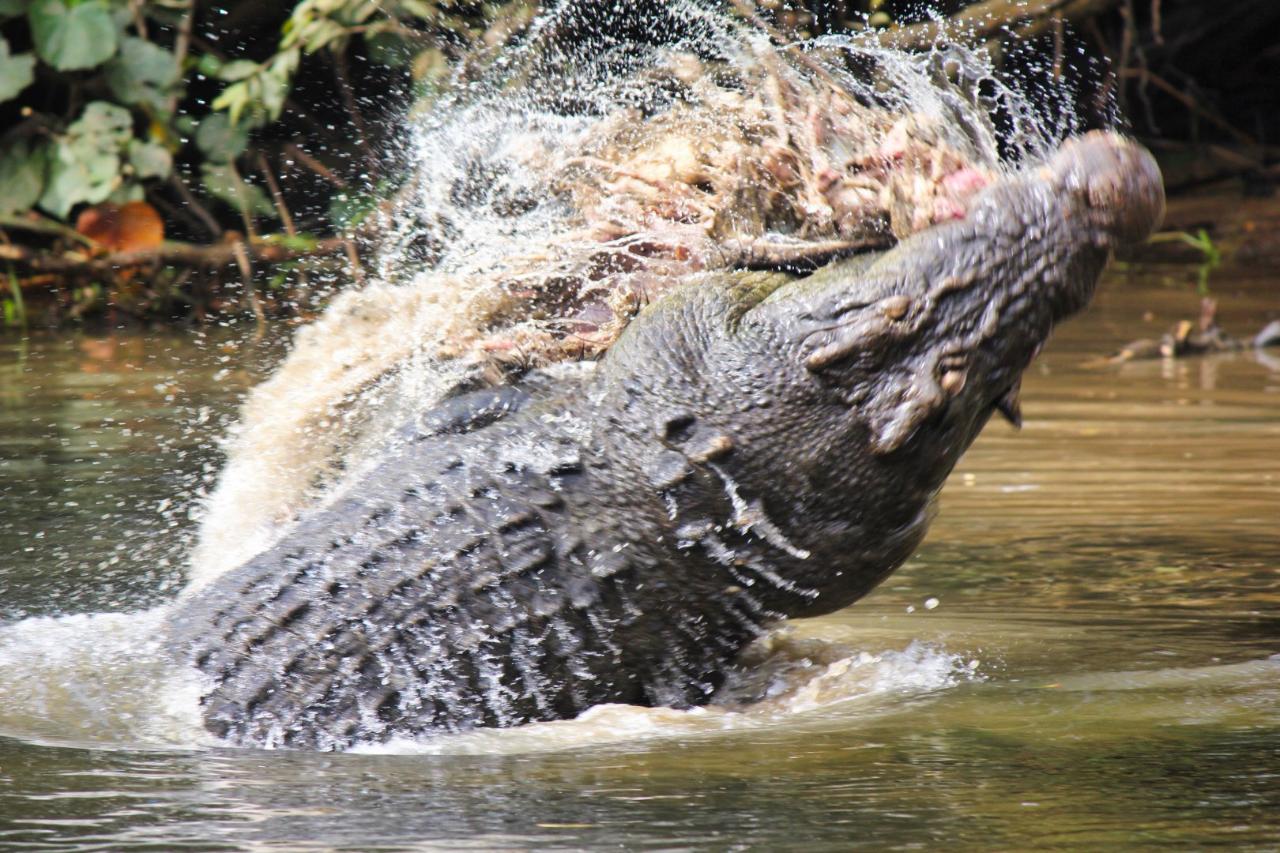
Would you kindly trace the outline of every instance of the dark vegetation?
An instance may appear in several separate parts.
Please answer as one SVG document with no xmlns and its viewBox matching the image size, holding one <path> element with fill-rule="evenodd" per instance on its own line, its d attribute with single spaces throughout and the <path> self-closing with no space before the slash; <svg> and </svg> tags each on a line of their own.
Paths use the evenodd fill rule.
<svg viewBox="0 0 1280 853">
<path fill-rule="evenodd" d="M 528 25 L 537 3 L 454 0 L 303 0 L 295 5 L 237 2 L 220 5 L 192 0 L 0 0 L 0 319 L 9 326 L 94 322 L 198 322 L 227 313 L 307 315 L 330 291 L 325 282 L 360 280 L 375 233 L 373 212 L 389 203 L 408 165 L 396 160 L 405 111 L 423 109 L 459 76 L 473 74 Z M 990 46 L 1011 74 L 1031 64 L 1078 82 L 1075 108 L 1086 126 L 1109 123 L 1118 112 L 1161 158 L 1172 190 L 1235 176 L 1255 195 L 1269 195 L 1280 173 L 1280 6 L 1271 0 L 1210 4 L 1192 0 L 941 0 L 929 8 L 960 23 L 967 38 Z M 784 38 L 872 27 L 888 43 L 919 50 L 939 39 L 938 24 L 918 0 L 725 0 L 728 7 Z M 633 36 L 660 25 L 662 2 L 635 2 L 610 31 Z"/>
</svg>

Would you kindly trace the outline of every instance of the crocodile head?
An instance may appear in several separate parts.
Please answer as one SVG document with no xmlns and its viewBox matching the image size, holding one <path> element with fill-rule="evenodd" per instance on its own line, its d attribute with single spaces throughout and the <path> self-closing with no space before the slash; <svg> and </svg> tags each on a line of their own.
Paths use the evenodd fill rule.
<svg viewBox="0 0 1280 853">
<path fill-rule="evenodd" d="M 1165 204 L 1159 170 L 1148 151 L 1116 135 L 1096 133 L 1067 142 L 1043 167 L 998 183 L 976 198 L 964 219 L 916 235 L 863 270 L 850 275 L 837 270 L 809 281 L 803 293 L 777 294 L 785 315 L 772 318 L 785 332 L 807 371 L 842 396 L 866 427 L 868 448 L 875 454 L 891 454 L 907 448 L 952 461 L 968 445 L 993 409 L 1019 423 L 1017 392 L 1020 375 L 1045 342 L 1054 324 L 1081 309 L 1088 301 L 1111 248 L 1144 239 L 1158 225 Z"/>
<path fill-rule="evenodd" d="M 841 607 L 869 590 L 912 552 L 927 528 L 932 498 L 994 411 L 1017 423 L 1019 379 L 1058 322 L 1084 307 L 1113 248 L 1144 239 L 1159 224 L 1165 203 L 1159 170 L 1149 152 L 1112 133 L 1093 133 L 1065 143 L 1048 161 L 993 183 L 972 200 L 964 218 L 920 232 L 877 258 L 836 264 L 808 278 L 782 284 L 741 312 L 724 336 L 701 344 L 706 359 L 684 359 L 682 383 L 696 385 L 698 404 L 683 421 L 682 439 L 687 446 L 730 448 L 712 473 L 732 479 L 739 497 L 753 496 L 776 530 L 809 558 L 794 560 L 788 575 L 823 594 L 808 613 Z"/>
</svg>

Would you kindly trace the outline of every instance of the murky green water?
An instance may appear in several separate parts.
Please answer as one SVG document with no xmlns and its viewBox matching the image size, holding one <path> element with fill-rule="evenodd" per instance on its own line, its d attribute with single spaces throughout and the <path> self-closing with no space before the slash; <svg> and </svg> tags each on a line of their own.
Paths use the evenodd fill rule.
<svg viewBox="0 0 1280 853">
<path fill-rule="evenodd" d="M 953 477 L 929 541 L 916 558 L 874 595 L 844 612 L 794 627 L 790 642 L 875 655 L 857 689 L 756 714 L 751 725 L 720 725 L 715 717 L 614 716 L 572 728 L 492 737 L 442 755 L 315 755 L 174 747 L 110 733 L 134 711 L 93 712 L 115 690 L 133 689 L 132 708 L 163 701 L 99 660 L 84 649 L 55 685 L 56 634 L 1 656 L 0 684 L 20 698 L 0 703 L 0 848 L 76 850 L 377 850 L 998 848 L 1132 849 L 1157 846 L 1280 849 L 1280 364 L 1252 354 L 1096 368 L 1086 360 L 1197 312 L 1192 290 L 1153 274 L 1111 277 L 1089 314 L 1066 326 L 1026 381 L 1022 433 L 994 422 Z M 136 610 L 170 597 L 179 585 L 189 502 L 217 461 L 217 430 L 263 361 L 264 347 L 155 335 L 140 338 L 0 341 L 0 618 Z M 1280 314 L 1280 288 L 1239 275 L 1216 284 L 1224 326 L 1244 334 Z M 934 678 L 938 666 L 956 667 L 964 677 Z"/>
</svg>

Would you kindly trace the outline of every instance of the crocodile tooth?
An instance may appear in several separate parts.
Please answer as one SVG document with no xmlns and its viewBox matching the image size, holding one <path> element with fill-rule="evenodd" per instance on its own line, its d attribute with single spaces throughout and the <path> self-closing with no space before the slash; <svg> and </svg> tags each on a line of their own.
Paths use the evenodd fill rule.
<svg viewBox="0 0 1280 853">
<path fill-rule="evenodd" d="M 995 409 L 1016 429 L 1022 427 L 1022 419 L 1020 395 L 1020 383 L 1016 383 L 994 402 Z"/>
</svg>

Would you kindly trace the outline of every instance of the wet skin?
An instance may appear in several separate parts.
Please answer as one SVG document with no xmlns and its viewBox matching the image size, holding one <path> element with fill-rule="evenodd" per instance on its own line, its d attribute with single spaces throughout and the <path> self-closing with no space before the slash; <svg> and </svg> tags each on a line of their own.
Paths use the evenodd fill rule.
<svg viewBox="0 0 1280 853">
<path fill-rule="evenodd" d="M 831 613 L 866 594 L 909 556 L 925 534 L 935 493 L 994 410 L 1016 421 L 1018 380 L 1057 322 L 1084 307 L 1113 247 L 1144 239 L 1161 219 L 1164 198 L 1157 168 L 1145 150 L 1111 134 L 1095 134 L 1066 143 L 1045 165 L 996 183 L 975 198 L 964 220 L 933 227 L 881 255 L 835 264 L 803 280 L 763 272 L 697 278 L 643 311 L 595 369 L 460 397 L 423 416 L 413 439 L 334 504 L 303 519 L 281 543 L 178 604 L 170 623 L 180 649 L 212 680 L 202 706 L 208 729 L 236 744 L 331 749 L 397 736 L 567 718 L 603 701 L 685 707 L 707 702 L 741 649 L 780 618 Z"/>
</svg>

